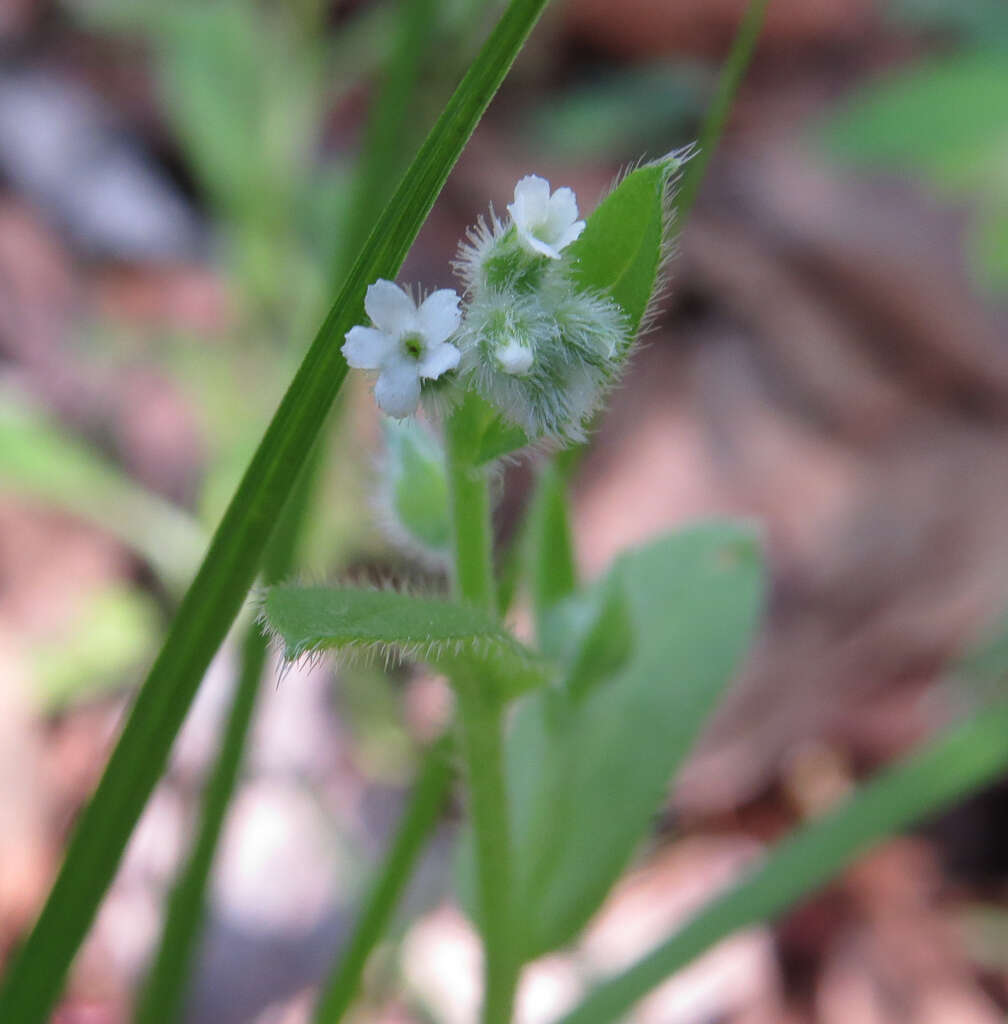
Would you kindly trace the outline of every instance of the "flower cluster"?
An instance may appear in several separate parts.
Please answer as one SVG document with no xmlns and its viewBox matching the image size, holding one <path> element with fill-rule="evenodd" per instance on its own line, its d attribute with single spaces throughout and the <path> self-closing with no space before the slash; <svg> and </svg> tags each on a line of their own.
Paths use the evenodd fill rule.
<svg viewBox="0 0 1008 1024">
<path fill-rule="evenodd" d="M 467 233 L 454 266 L 465 288 L 465 306 L 453 290 L 435 291 L 420 304 L 392 282 L 378 281 L 368 289 L 365 307 L 373 326 L 352 328 L 342 349 L 350 366 L 378 372 L 374 395 L 380 407 L 391 416 L 402 417 L 416 411 L 421 396 L 473 389 L 531 438 L 580 439 L 607 386 L 617 377 L 631 340 L 625 315 L 612 300 L 579 287 L 575 278 L 576 265 L 569 248 L 585 230 L 573 191 L 564 187 L 552 192 L 548 181 L 533 175 L 518 181 L 505 223 L 491 213 Z"/>
</svg>

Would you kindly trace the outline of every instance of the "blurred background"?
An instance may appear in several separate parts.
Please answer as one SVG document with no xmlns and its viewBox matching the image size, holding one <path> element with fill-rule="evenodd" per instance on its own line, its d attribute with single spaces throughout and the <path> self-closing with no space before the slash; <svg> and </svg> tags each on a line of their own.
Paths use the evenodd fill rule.
<svg viewBox="0 0 1008 1024">
<path fill-rule="evenodd" d="M 680 244 L 669 293 L 579 468 L 573 491 L 577 552 L 586 577 L 598 574 L 621 548 L 698 517 L 735 513 L 761 522 L 773 581 L 762 633 L 749 663 L 658 820 L 655 839 L 577 948 L 531 969 L 520 1007 L 524 1024 L 549 1021 L 591 981 L 635 958 L 776 838 L 969 706 L 986 671 L 960 656 L 1008 607 L 1008 4 L 991 0 L 772 0 L 758 53 Z M 75 815 L 94 787 L 128 705 L 211 533 L 347 262 L 394 183 L 502 6 L 486 0 L 439 0 L 408 43 L 418 66 L 409 106 L 365 175 L 356 170 L 385 67 L 404 23 L 394 0 L 347 2 L 0 0 L 0 963 L 38 913 Z M 315 988 L 340 948 L 415 769 L 418 748 L 445 717 L 445 690 L 422 668 L 340 670 L 324 665 L 266 679 L 247 763 L 215 864 L 207 927 L 185 1019 L 193 1024 L 306 1021 Z M 640 1006 L 641 1024 L 994 1024 L 1008 1009 L 1008 787 L 996 787 L 909 836 L 886 844 L 800 910 L 727 941 Z M 573 187 L 589 212 L 622 165 L 693 141 L 744 5 L 742 0 L 560 0 L 551 7 L 449 181 L 402 272 L 402 280 L 447 287 L 456 241 L 489 201 L 502 210 L 518 177 L 531 171 Z M 202 781 L 212 763 L 237 664 L 234 637 L 216 659 L 75 969 L 57 1020 L 85 1024 L 125 1021 L 162 923 L 161 902 L 191 839 Z M 466 1023 L 476 1002 L 477 945 L 450 897 L 455 811 L 448 814 L 391 937 L 369 971 L 359 1021 Z M 372 509 L 380 426 L 362 375 L 350 376 L 334 416 L 318 504 L 299 561 L 313 575 L 423 573 L 384 541 Z M 503 543 L 514 531 L 534 473 L 527 461 L 506 470 L 497 522 Z"/>
</svg>

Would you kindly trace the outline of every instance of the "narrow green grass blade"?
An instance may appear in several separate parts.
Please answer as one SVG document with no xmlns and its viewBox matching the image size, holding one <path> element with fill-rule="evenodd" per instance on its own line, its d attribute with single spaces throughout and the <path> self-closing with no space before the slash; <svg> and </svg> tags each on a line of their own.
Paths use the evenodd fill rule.
<svg viewBox="0 0 1008 1024">
<path fill-rule="evenodd" d="M 620 1019 L 648 992 L 708 948 L 739 929 L 775 917 L 802 898 L 823 886 L 872 845 L 942 809 L 1008 770 L 1008 705 L 1001 704 L 950 730 L 855 792 L 842 806 L 782 841 L 750 876 L 703 909 L 686 926 L 628 970 L 597 988 L 580 1006 L 563 1018 L 561 1024 L 606 1024 Z"/>
<path fill-rule="evenodd" d="M 135 1013 L 136 1024 L 167 1024 L 180 1018 L 203 926 L 208 881 L 226 814 L 238 779 L 248 732 L 267 660 L 269 637 L 258 623 L 252 623 L 242 645 L 240 671 L 222 746 L 203 798 L 202 816 L 197 838 L 169 901 L 162 936 Z M 355 171 L 351 220 L 333 248 L 331 274 L 334 280 L 345 270 L 344 261 L 359 248 L 395 185 L 382 174 L 386 168 L 399 170 L 409 149 L 405 132 L 420 66 L 434 14 L 433 0 L 403 0 L 396 13 L 399 30 L 380 93 L 370 112 L 364 145 Z M 319 437 L 294 497 L 289 501 L 264 557 L 263 578 L 267 584 L 277 583 L 292 571 L 295 553 L 312 508 L 320 469 L 325 462 L 326 440 L 325 432 Z"/>
<path fill-rule="evenodd" d="M 94 797 L 82 815 L 58 877 L 40 917 L 0 986 L 0 1019 L 29 1024 L 43 1021 L 58 997 L 72 959 L 113 876 L 128 839 L 161 772 L 169 750 L 205 670 L 243 603 L 274 525 L 298 477 L 348 369 L 339 349 L 345 332 L 362 318 L 364 291 L 378 276 L 393 279 L 457 158 L 546 4 L 546 0 L 512 0 L 431 132 L 373 230 L 280 405 L 215 534 L 205 560 L 180 607 L 171 631 L 140 693 Z"/>
<path fill-rule="evenodd" d="M 703 123 L 697 153 L 687 166 L 677 200 L 677 207 L 679 227 L 683 226 L 692 208 L 710 160 L 717 148 L 739 86 L 750 64 L 763 24 L 769 0 L 750 0 L 744 18 L 734 39 L 732 49 L 721 71 L 716 92 Z"/>
<path fill-rule="evenodd" d="M 358 923 L 344 953 L 324 987 L 314 1014 L 315 1024 L 335 1024 L 342 1018 L 359 991 L 364 968 L 372 950 L 384 933 L 397 903 L 408 881 L 420 852 L 433 832 L 448 794 L 453 776 L 451 733 L 447 733 L 425 753 L 420 773 L 384 862 L 362 909 Z"/>
<path fill-rule="evenodd" d="M 197 837 L 170 896 L 161 940 L 142 990 L 134 1015 L 135 1024 L 169 1024 L 180 1019 L 204 919 L 206 888 L 222 828 L 244 758 L 245 745 L 260 689 L 268 650 L 268 638 L 256 622 L 245 636 L 241 654 L 241 668 L 218 757 L 204 790 Z M 263 576 L 266 581 L 275 581 L 289 572 L 306 523 L 306 511 L 311 505 L 318 450 L 316 446 L 313 459 L 283 513 L 264 556 Z"/>
</svg>

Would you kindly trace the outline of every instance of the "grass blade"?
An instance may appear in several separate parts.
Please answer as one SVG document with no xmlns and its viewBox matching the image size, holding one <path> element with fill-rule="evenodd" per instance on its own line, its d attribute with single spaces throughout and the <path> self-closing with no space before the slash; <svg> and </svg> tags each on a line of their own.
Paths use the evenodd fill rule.
<svg viewBox="0 0 1008 1024">
<path fill-rule="evenodd" d="M 739 86 L 750 64 L 763 24 L 769 0 L 751 0 L 733 42 L 732 49 L 721 71 L 716 92 L 703 123 L 697 153 L 687 165 L 682 184 L 677 197 L 677 214 L 680 227 L 684 224 L 693 205 L 711 159 L 717 148 Z"/>
<path fill-rule="evenodd" d="M 170 1024 L 180 1018 L 195 954 L 202 931 L 205 911 L 205 893 L 218 842 L 243 761 L 247 737 L 261 686 L 268 650 L 268 638 L 256 622 L 246 635 L 241 652 L 241 667 L 218 758 L 204 789 L 197 837 L 170 896 L 162 937 L 133 1016 L 137 1024 Z M 282 578 L 290 569 L 306 521 L 305 511 L 311 503 L 318 448 L 284 512 L 264 557 L 263 576 L 267 582 Z"/>
<path fill-rule="evenodd" d="M 112 879 L 130 835 L 161 772 L 169 750 L 205 670 L 237 614 L 252 583 L 273 526 L 296 482 L 348 370 L 339 348 L 344 332 L 361 318 L 365 288 L 378 277 L 393 278 L 465 144 L 545 6 L 546 0 L 512 0 L 423 145 L 368 239 L 273 418 L 213 538 L 209 550 L 135 704 L 92 801 L 82 815 L 47 903 L 0 987 L 0 1019 L 32 1024 L 43 1021 L 58 997 L 71 962 Z"/>
<path fill-rule="evenodd" d="M 222 747 L 204 796 L 199 833 L 169 901 L 163 932 L 135 1014 L 137 1024 L 162 1024 L 179 1019 L 204 923 L 207 884 L 228 807 L 237 782 L 251 720 L 267 660 L 269 637 L 258 623 L 252 623 L 242 645 L 240 670 Z M 344 270 L 345 259 L 358 250 L 394 186 L 382 173 L 392 167 L 398 173 L 410 148 L 405 136 L 414 90 L 434 17 L 434 0 L 403 0 L 397 12 L 398 34 L 382 87 L 370 113 L 363 148 L 355 171 L 350 219 L 332 253 L 330 275 L 335 281 Z M 265 556 L 262 578 L 268 584 L 277 583 L 292 571 L 297 546 L 313 505 L 319 473 L 325 461 L 326 432 L 319 437 L 296 494 L 287 506 Z"/>
<path fill-rule="evenodd" d="M 416 860 L 434 829 L 448 793 L 453 775 L 451 734 L 447 733 L 425 753 L 421 771 L 386 858 L 364 905 L 355 930 L 342 957 L 324 987 L 314 1014 L 315 1024 L 337 1024 L 357 995 L 368 957 L 386 929 L 389 919 L 410 876 Z"/>
<path fill-rule="evenodd" d="M 646 993 L 700 954 L 738 929 L 775 917 L 802 898 L 820 888 L 872 845 L 936 812 L 1004 773 L 1008 766 L 1008 705 L 1001 704 L 951 729 L 855 792 L 842 806 L 783 840 L 751 875 L 698 913 L 685 927 L 622 974 L 598 987 L 580 1006 L 563 1018 L 561 1024 L 608 1024 L 623 1017 Z"/>
</svg>

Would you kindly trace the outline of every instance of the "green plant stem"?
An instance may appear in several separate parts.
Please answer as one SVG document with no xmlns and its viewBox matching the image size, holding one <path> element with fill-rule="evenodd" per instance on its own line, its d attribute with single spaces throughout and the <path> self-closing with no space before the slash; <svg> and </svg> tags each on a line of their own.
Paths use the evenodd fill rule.
<svg viewBox="0 0 1008 1024">
<path fill-rule="evenodd" d="M 561 1024 L 605 1024 L 622 1018 L 649 991 L 701 953 L 737 930 L 775 917 L 803 897 L 817 890 L 873 845 L 936 812 L 1008 771 L 1008 705 L 1002 704 L 952 728 L 859 789 L 838 808 L 783 840 L 747 878 L 700 911 L 686 926 L 623 973 L 595 989 L 580 1006 L 563 1018 Z"/>
<path fill-rule="evenodd" d="M 567 494 L 567 479 L 562 469 L 550 460 L 541 470 L 529 510 L 530 577 L 533 607 L 541 651 L 551 653 L 542 646 L 548 634 L 546 619 L 551 607 L 574 592 L 578 586 Z"/>
<path fill-rule="evenodd" d="M 189 979 L 205 917 L 205 893 L 217 846 L 243 760 L 249 730 L 260 689 L 268 651 L 268 637 L 256 622 L 247 631 L 241 650 L 241 667 L 220 751 L 204 792 L 197 836 L 187 861 L 172 891 L 161 939 L 134 1014 L 135 1024 L 167 1024 L 180 1018 Z M 264 557 L 263 583 L 276 583 L 290 571 L 311 504 L 321 449 L 318 445 L 311 460 L 283 514 Z"/>
<path fill-rule="evenodd" d="M 181 604 L 161 652 L 137 698 L 94 797 L 81 816 L 62 867 L 39 918 L 6 975 L 0 991 L 0 1019 L 35 1024 L 44 1020 L 61 992 L 68 968 L 112 879 L 127 842 L 165 764 L 168 752 L 208 665 L 240 609 L 275 524 L 295 484 L 348 369 L 339 348 L 345 332 L 362 318 L 365 288 L 378 277 L 394 278 L 457 158 L 545 6 L 546 0 L 512 0 L 437 122 L 375 226 L 273 418 L 213 538 L 204 561 Z"/>
<path fill-rule="evenodd" d="M 493 572 L 492 553 L 491 511 L 486 468 L 473 463 L 473 438 L 478 436 L 480 408 L 467 398 L 451 415 L 446 426 L 446 439 L 453 539 L 456 594 L 464 601 L 496 615 L 496 589 Z"/>
<path fill-rule="evenodd" d="M 391 846 L 364 904 L 355 930 L 339 962 L 323 988 L 313 1019 L 316 1024 L 336 1024 L 343 1016 L 359 992 L 363 971 L 369 956 L 385 931 L 397 903 L 412 873 L 419 855 L 435 828 L 449 791 L 454 772 L 451 760 L 452 740 L 450 733 L 446 733 L 426 751 L 419 775 Z"/>
<path fill-rule="evenodd" d="M 511 859 L 508 802 L 504 769 L 504 704 L 483 679 L 461 672 L 453 679 L 458 703 L 461 749 L 466 768 L 475 845 L 477 914 L 484 945 L 484 996 L 482 1016 L 483 1024 L 509 1024 L 520 969 L 511 904 Z M 455 589 L 460 598 L 494 613 L 497 593 L 492 570 L 492 540 L 487 469 L 473 465 L 473 440 L 478 437 L 476 404 L 465 400 L 449 418 L 446 429 L 448 474 L 450 483 L 455 559 Z"/>
<path fill-rule="evenodd" d="M 160 944 L 145 983 L 134 1014 L 135 1024 L 167 1024 L 180 1018 L 205 914 L 205 891 L 218 840 L 242 763 L 246 739 L 259 693 L 266 651 L 258 626 L 253 626 L 245 638 L 242 665 L 217 761 L 205 788 L 197 837 L 183 870 L 171 892 Z"/>
<path fill-rule="evenodd" d="M 475 844 L 477 907 L 477 917 L 484 943 L 484 994 L 482 1016 L 483 1024 L 509 1024 L 520 968 L 513 931 L 510 836 L 506 783 L 504 774 L 503 705 L 477 677 L 457 677 L 453 680 L 457 694 L 460 728 L 460 744 L 467 775 L 470 809 Z"/>
<path fill-rule="evenodd" d="M 715 95 L 704 118 L 697 153 L 687 165 L 676 201 L 678 223 L 681 230 L 691 210 L 711 159 L 717 148 L 738 89 L 750 63 L 761 32 L 769 0 L 750 0 L 742 22 L 734 38 L 732 48 L 720 74 Z"/>
</svg>

